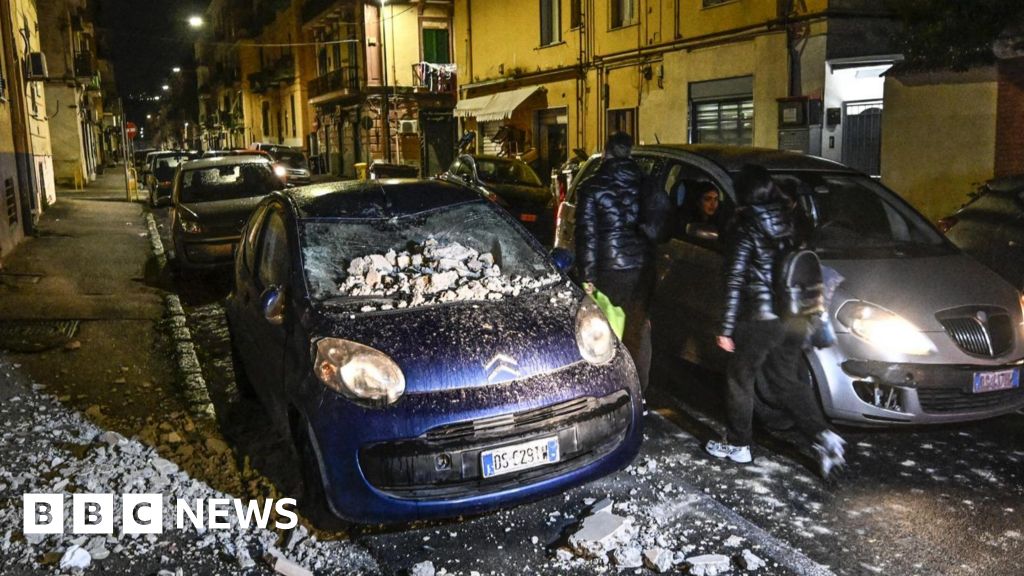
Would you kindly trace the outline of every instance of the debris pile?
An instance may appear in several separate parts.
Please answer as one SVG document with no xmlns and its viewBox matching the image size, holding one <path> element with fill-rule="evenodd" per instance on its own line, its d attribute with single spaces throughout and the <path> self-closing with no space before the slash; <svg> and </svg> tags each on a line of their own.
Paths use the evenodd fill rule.
<svg viewBox="0 0 1024 576">
<path fill-rule="evenodd" d="M 400 252 L 390 250 L 383 254 L 374 254 L 353 258 L 347 265 L 347 276 L 337 288 L 342 296 L 388 298 L 394 302 L 364 305 L 361 310 L 366 311 L 413 307 L 447 302 L 500 300 L 507 296 L 517 296 L 524 292 L 537 291 L 562 279 L 555 273 L 536 278 L 504 275 L 493 254 L 480 252 L 457 242 L 441 244 L 432 237 L 421 244 L 415 244 Z"/>
</svg>

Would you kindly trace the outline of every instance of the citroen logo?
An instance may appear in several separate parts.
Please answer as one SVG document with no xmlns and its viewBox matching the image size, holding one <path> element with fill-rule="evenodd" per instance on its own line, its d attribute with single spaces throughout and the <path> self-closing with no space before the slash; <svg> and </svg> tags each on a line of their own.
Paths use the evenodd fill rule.
<svg viewBox="0 0 1024 576">
<path fill-rule="evenodd" d="M 985 311 L 981 310 L 980 310 L 975 314 L 976 318 L 980 323 L 985 324 L 986 324 L 988 319 L 988 315 Z"/>
<path fill-rule="evenodd" d="M 496 381 L 504 374 L 510 378 L 515 378 L 521 375 L 518 370 L 518 362 L 510 356 L 500 353 L 494 356 L 491 360 L 484 365 L 484 369 L 488 372 L 488 382 L 492 383 Z"/>
</svg>

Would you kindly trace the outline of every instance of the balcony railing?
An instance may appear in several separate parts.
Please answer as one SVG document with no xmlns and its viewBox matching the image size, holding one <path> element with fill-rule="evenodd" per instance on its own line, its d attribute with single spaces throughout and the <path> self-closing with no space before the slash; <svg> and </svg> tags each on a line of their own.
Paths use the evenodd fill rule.
<svg viewBox="0 0 1024 576">
<path fill-rule="evenodd" d="M 97 62 L 95 56 L 92 52 L 77 52 L 74 58 L 74 70 L 76 78 L 91 78 L 95 76 L 97 72 Z"/>
<path fill-rule="evenodd" d="M 359 90 L 359 71 L 357 67 L 347 66 L 330 72 L 314 79 L 309 82 L 309 93 L 311 98 L 313 98 L 334 92 L 345 91 L 355 92 Z"/>
<path fill-rule="evenodd" d="M 421 62 L 412 65 L 413 86 L 418 89 L 437 94 L 455 94 L 457 86 L 456 64 L 436 64 L 425 62 Z"/>
</svg>

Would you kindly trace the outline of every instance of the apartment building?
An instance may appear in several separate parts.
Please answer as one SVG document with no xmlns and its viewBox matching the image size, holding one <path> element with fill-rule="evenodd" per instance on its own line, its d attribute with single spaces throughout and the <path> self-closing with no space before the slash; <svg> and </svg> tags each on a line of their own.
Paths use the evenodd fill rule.
<svg viewBox="0 0 1024 576">
<path fill-rule="evenodd" d="M 561 163 L 569 150 L 596 151 L 615 129 L 632 133 L 638 142 L 739 144 L 800 151 L 840 161 L 883 179 L 933 218 L 958 207 L 975 183 L 993 177 L 997 83 L 994 69 L 925 78 L 900 69 L 901 56 L 893 46 L 900 29 L 881 0 L 541 0 L 516 4 L 514 11 L 504 3 L 481 0 L 456 0 L 454 18 L 456 64 L 460 71 L 458 116 L 462 131 L 474 131 L 479 152 L 536 156 L 535 165 L 542 174 Z M 942 135 L 939 143 L 927 134 Z"/>
</svg>

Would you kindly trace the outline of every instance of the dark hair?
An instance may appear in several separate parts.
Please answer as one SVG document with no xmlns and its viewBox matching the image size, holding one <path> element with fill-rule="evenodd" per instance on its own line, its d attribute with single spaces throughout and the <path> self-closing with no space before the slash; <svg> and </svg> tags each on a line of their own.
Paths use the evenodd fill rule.
<svg viewBox="0 0 1024 576">
<path fill-rule="evenodd" d="M 606 156 L 617 158 L 629 158 L 633 143 L 632 138 L 629 134 L 621 131 L 618 131 L 610 135 L 606 143 L 605 150 Z"/>
<path fill-rule="evenodd" d="M 752 205 L 768 203 L 778 198 L 777 188 L 768 170 L 762 166 L 749 164 L 743 166 L 734 180 L 738 203 L 742 205 Z"/>
</svg>

